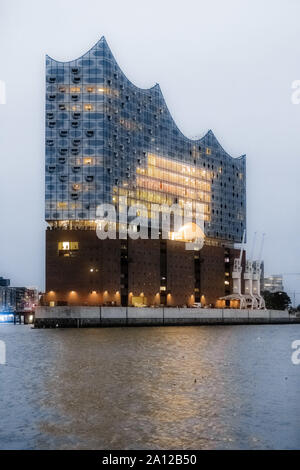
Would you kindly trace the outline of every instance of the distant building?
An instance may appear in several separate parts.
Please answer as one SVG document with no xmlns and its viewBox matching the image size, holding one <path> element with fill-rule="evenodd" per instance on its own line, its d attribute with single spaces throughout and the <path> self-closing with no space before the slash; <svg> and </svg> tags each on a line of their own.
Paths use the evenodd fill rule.
<svg viewBox="0 0 300 470">
<path fill-rule="evenodd" d="M 38 293 L 37 289 L 33 288 L 21 287 L 10 287 L 10 281 L 6 279 L 0 278 L 0 313 L 17 312 L 32 311 L 38 303 Z"/>
<path fill-rule="evenodd" d="M 0 312 L 11 312 L 15 311 L 16 303 L 16 293 L 15 289 L 7 286 L 0 286 Z"/>
<path fill-rule="evenodd" d="M 271 292 L 279 292 L 284 290 L 283 281 L 283 276 L 281 275 L 271 275 L 269 276 L 264 278 L 264 290 Z"/>
<path fill-rule="evenodd" d="M 5 279 L 2 277 L 0 277 L 0 286 L 6 287 L 10 286 L 10 281 L 9 279 Z"/>
<path fill-rule="evenodd" d="M 38 303 L 38 292 L 36 288 L 21 287 L 17 287 L 15 288 L 14 288 L 16 292 L 16 311 L 32 311 Z"/>
</svg>

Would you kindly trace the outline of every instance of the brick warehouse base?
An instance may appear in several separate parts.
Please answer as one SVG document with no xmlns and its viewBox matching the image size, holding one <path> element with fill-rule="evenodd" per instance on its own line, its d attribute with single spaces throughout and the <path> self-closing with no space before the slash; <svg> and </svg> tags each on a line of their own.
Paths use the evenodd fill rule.
<svg viewBox="0 0 300 470">
<path fill-rule="evenodd" d="M 183 306 L 198 302 L 215 305 L 218 298 L 231 292 L 231 276 L 234 258 L 239 256 L 239 251 L 232 248 L 206 245 L 199 252 L 186 250 L 185 243 L 167 240 L 99 240 L 94 230 L 61 230 L 53 229 L 46 231 L 46 294 L 44 300 L 45 305 L 120 305 L 127 306 L 139 302 L 147 306 L 156 305 Z"/>
<path fill-rule="evenodd" d="M 97 327 L 120 326 L 144 326 L 199 325 L 252 324 L 277 324 L 300 323 L 300 318 L 290 314 L 286 311 L 264 310 L 217 309 L 175 308 L 144 308 L 122 307 L 78 307 L 39 307 L 36 309 L 35 322 L 35 327 L 39 328 L 50 327 Z"/>
</svg>

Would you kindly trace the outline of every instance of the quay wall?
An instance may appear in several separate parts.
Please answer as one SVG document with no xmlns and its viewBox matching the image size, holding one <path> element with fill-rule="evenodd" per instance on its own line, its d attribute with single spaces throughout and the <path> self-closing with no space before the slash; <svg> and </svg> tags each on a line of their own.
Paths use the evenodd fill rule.
<svg viewBox="0 0 300 470">
<path fill-rule="evenodd" d="M 46 306 L 41 306 L 36 308 L 35 317 L 35 327 L 39 328 L 48 327 L 95 327 L 118 326 L 142 326 L 183 325 L 248 324 L 277 324 L 300 323 L 300 316 L 291 315 L 288 311 L 266 310 L 228 309 L 184 308 L 163 307 L 159 308 L 111 307 L 62 306 L 51 307 Z"/>
</svg>

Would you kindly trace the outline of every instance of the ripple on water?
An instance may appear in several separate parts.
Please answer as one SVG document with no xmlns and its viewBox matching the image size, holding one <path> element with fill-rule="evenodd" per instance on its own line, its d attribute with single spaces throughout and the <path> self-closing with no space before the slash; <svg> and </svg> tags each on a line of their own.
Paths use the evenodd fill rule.
<svg viewBox="0 0 300 470">
<path fill-rule="evenodd" d="M 199 449 L 300 448 L 300 405 L 298 395 L 300 383 L 300 368 L 291 364 L 291 341 L 300 338 L 300 325 L 277 325 L 132 328 L 34 330 L 27 326 L 1 325 L 0 338 L 7 343 L 7 365 L 0 368 L 0 448 L 33 449 Z"/>
</svg>

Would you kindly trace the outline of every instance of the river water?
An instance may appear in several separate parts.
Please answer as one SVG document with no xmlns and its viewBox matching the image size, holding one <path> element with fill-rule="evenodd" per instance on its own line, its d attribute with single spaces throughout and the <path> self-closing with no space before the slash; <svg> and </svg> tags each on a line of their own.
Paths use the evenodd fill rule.
<svg viewBox="0 0 300 470">
<path fill-rule="evenodd" d="M 122 328 L 90 329 L 36 329 L 22 325 L 1 325 L 0 338 L 6 345 L 6 365 L 0 365 L 0 449 L 249 449 L 300 449 L 300 365 L 293 365 L 291 343 L 300 338 L 300 325 L 270 325 Z"/>
</svg>

